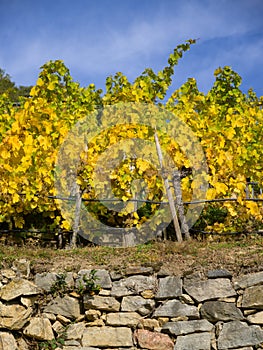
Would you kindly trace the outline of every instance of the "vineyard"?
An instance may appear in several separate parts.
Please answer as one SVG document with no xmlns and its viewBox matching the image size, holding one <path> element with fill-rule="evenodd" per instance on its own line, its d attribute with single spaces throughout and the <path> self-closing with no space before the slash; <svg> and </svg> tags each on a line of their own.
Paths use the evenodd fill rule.
<svg viewBox="0 0 263 350">
<path fill-rule="evenodd" d="M 150 231 L 152 239 L 161 229 L 169 239 L 177 240 L 175 215 L 171 215 L 171 201 L 167 195 L 170 187 L 182 239 L 204 236 L 213 239 L 213 235 L 261 233 L 263 228 L 262 190 L 263 186 L 263 109 L 263 97 L 258 98 L 251 88 L 246 94 L 240 90 L 241 77 L 228 66 L 215 70 L 215 83 L 207 94 L 200 92 L 196 80 L 191 78 L 176 91 L 170 91 L 175 66 L 196 41 L 190 40 L 175 48 L 163 70 L 156 73 L 149 67 L 131 83 L 124 74 L 119 73 L 106 79 L 105 91 L 96 88 L 94 84 L 83 87 L 73 80 L 68 69 L 62 61 L 50 61 L 43 65 L 37 81 L 31 90 L 29 97 L 21 97 L 19 103 L 14 104 L 6 92 L 0 95 L 0 231 L 8 241 L 8 234 L 12 233 L 39 235 L 48 233 L 63 240 L 63 236 L 78 234 L 94 243 L 108 245 L 101 240 L 106 231 L 115 235 L 115 230 L 142 235 L 136 243 L 146 242 Z M 159 144 L 162 154 L 158 156 L 156 148 Z M 164 156 L 162 165 L 160 156 Z"/>
</svg>

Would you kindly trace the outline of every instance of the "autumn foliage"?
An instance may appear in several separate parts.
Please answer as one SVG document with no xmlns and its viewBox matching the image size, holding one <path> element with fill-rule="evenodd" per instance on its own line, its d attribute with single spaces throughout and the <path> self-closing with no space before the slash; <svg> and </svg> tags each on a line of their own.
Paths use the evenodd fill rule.
<svg viewBox="0 0 263 350">
<path fill-rule="evenodd" d="M 54 187 L 55 173 L 55 166 L 59 149 L 68 133 L 76 123 L 90 116 L 90 124 L 95 130 L 98 122 L 99 111 L 106 107 L 123 103 L 141 103 L 158 106 L 187 124 L 196 136 L 203 148 L 208 168 L 207 179 L 209 186 L 205 199 L 233 198 L 230 202 L 208 203 L 195 227 L 201 230 L 214 232 L 233 231 L 252 231 L 261 227 L 263 218 L 262 201 L 246 201 L 247 180 L 256 183 L 257 189 L 263 188 L 263 121 L 262 100 L 251 90 L 246 94 L 240 90 L 241 77 L 229 67 L 219 68 L 215 71 L 215 83 L 207 94 L 200 92 L 195 79 L 191 78 L 177 90 L 170 93 L 170 88 L 175 65 L 195 41 L 191 40 L 176 47 L 164 69 L 156 73 L 151 69 L 147 69 L 133 82 L 129 82 L 126 76 L 120 73 L 107 78 L 105 92 L 96 89 L 94 84 L 84 87 L 73 81 L 68 70 L 62 61 L 50 61 L 43 65 L 36 84 L 32 89 L 29 98 L 24 98 L 19 107 L 12 105 L 5 94 L 0 95 L 0 222 L 12 228 L 28 228 L 33 224 L 48 225 L 53 229 L 70 229 L 73 223 L 61 213 L 59 203 L 53 198 L 57 194 Z M 148 127 L 131 124 L 125 128 L 118 126 L 101 133 L 91 140 L 86 151 L 81 153 L 77 181 L 84 199 L 91 199 L 95 196 L 93 174 L 98 157 L 110 147 L 126 139 L 139 138 L 153 142 L 154 130 Z M 119 166 L 111 175 L 114 185 L 114 195 L 122 201 L 128 201 L 133 195 L 130 184 L 135 179 L 144 179 L 149 190 L 147 200 L 152 201 L 166 201 L 162 178 L 147 158 L 147 151 L 145 147 L 145 159 L 124 159 Z M 132 226 L 140 225 L 153 215 L 158 208 L 158 204 L 144 203 L 137 211 L 129 212 L 105 209 L 104 204 L 88 202 L 85 204 L 95 218 L 110 226 Z M 193 190 L 192 164 L 179 147 L 177 142 L 159 133 L 161 145 L 173 159 L 178 169 L 185 173 L 181 181 L 184 202 L 191 201 Z M 171 116 L 169 128 L 177 127 Z M 257 199 L 263 199 L 258 189 Z M 162 128 L 156 120 L 156 126 Z"/>
</svg>

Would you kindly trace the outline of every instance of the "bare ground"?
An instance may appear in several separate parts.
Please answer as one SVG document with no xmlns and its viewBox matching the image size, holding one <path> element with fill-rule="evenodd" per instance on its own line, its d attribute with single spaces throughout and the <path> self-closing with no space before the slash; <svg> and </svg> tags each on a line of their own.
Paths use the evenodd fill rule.
<svg viewBox="0 0 263 350">
<path fill-rule="evenodd" d="M 219 269 L 227 269 L 233 276 L 237 276 L 259 271 L 263 271 L 263 236 L 248 236 L 239 240 L 225 239 L 219 242 L 197 241 L 193 240 L 185 242 L 181 244 L 169 241 L 163 242 L 154 242 L 130 248 L 90 247 L 77 248 L 72 250 L 49 248 L 43 248 L 32 246 L 12 246 L 0 245 L 0 262 L 2 268 L 10 267 L 15 259 L 25 258 L 29 260 L 31 264 L 31 271 L 34 273 L 47 272 L 55 271 L 53 272 L 77 271 L 88 268 L 104 268 L 121 271 L 132 266 L 151 266 L 156 271 L 162 270 L 171 274 L 181 276 L 198 271 L 205 273 L 210 270 Z"/>
</svg>

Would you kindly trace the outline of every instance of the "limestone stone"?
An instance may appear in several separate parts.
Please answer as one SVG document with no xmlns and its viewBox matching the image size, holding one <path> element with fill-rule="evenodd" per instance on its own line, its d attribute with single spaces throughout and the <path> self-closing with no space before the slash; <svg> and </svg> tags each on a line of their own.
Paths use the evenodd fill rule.
<svg viewBox="0 0 263 350">
<path fill-rule="evenodd" d="M 33 283 L 25 279 L 19 278 L 15 278 L 9 283 L 1 288 L 0 293 L 0 297 L 2 300 L 9 301 L 15 299 L 20 296 L 27 296 L 31 295 L 40 294 L 41 290 Z"/>
<path fill-rule="evenodd" d="M 12 269 L 17 273 L 15 274 L 19 277 L 25 278 L 28 278 L 30 274 L 30 261 L 24 258 L 20 258 L 22 259 L 17 259 L 13 262 Z"/>
<path fill-rule="evenodd" d="M 177 300 L 169 300 L 166 302 L 158 308 L 156 310 L 153 315 L 155 317 L 183 317 L 185 316 L 193 319 L 197 319 L 200 317 L 199 314 L 198 308 L 192 305 L 190 305 L 184 304 Z"/>
<path fill-rule="evenodd" d="M 232 278 L 232 274 L 228 271 L 224 269 L 219 269 L 217 270 L 212 270 L 208 271 L 207 276 L 207 277 L 211 279 L 216 278 Z"/>
<path fill-rule="evenodd" d="M 142 315 L 144 316 L 149 314 L 150 313 L 151 313 L 155 306 L 155 301 L 151 299 L 144 299 L 143 297 L 139 296 L 127 296 L 122 299 L 121 307 L 121 311 L 126 312 L 138 312 Z"/>
<path fill-rule="evenodd" d="M 56 319 L 62 323 L 63 325 L 67 325 L 71 323 L 71 320 L 68 318 L 60 314 L 57 314 L 57 316 L 54 315 Z M 49 317 L 48 318 L 51 320 Z"/>
<path fill-rule="evenodd" d="M 79 347 L 72 345 L 65 345 L 64 347 L 63 345 L 63 350 L 100 350 L 102 349 L 95 347 L 97 348 L 93 347 L 87 347 L 77 346 Z M 125 349 L 128 350 L 130 349 Z M 106 348 L 105 350 L 107 350 Z"/>
<path fill-rule="evenodd" d="M 172 276 L 167 276 L 169 277 L 161 278 L 159 280 L 159 285 L 158 290 L 156 295 L 156 299 L 161 299 L 174 298 L 178 297 L 182 295 L 182 280 L 180 277 Z"/>
<path fill-rule="evenodd" d="M 145 290 L 140 293 L 140 294 L 143 298 L 148 299 L 153 299 L 155 296 L 155 294 L 153 290 Z"/>
<path fill-rule="evenodd" d="M 111 280 L 114 281 L 122 279 L 124 276 L 123 272 L 121 271 L 116 270 L 115 272 L 114 270 L 109 272 L 110 274 Z"/>
<path fill-rule="evenodd" d="M 206 301 L 202 306 L 200 310 L 202 317 L 206 319 L 211 322 L 224 321 L 240 320 L 244 319 L 242 312 L 238 309 L 234 303 L 231 303 L 219 301 Z"/>
<path fill-rule="evenodd" d="M 47 318 L 52 322 L 55 322 L 57 318 L 56 315 L 55 315 L 51 313 L 47 313 L 43 312 L 42 315 L 42 317 Z"/>
<path fill-rule="evenodd" d="M 182 302 L 187 304 L 194 305 L 195 303 L 193 299 L 187 294 L 182 294 L 178 299 Z"/>
<path fill-rule="evenodd" d="M 15 270 L 14 272 L 12 269 L 2 269 L 1 271 L 1 275 L 5 278 L 10 279 L 14 279 L 16 276 Z"/>
<path fill-rule="evenodd" d="M 89 327 L 93 327 L 95 326 L 100 327 L 105 326 L 105 323 L 103 319 L 101 318 L 99 319 L 92 321 L 94 322 L 90 322 L 86 325 Z"/>
<path fill-rule="evenodd" d="M 98 295 L 103 296 L 111 296 L 111 291 L 106 289 L 101 289 L 98 294 Z"/>
<path fill-rule="evenodd" d="M 53 313 L 57 315 L 61 315 L 70 319 L 75 319 L 79 317 L 80 315 L 80 307 L 79 302 L 77 299 L 70 297 L 66 295 L 65 297 L 61 297 L 59 296 L 54 299 L 44 308 L 44 312 L 49 313 Z"/>
<path fill-rule="evenodd" d="M 84 331 L 82 339 L 82 346 L 85 347 L 91 346 L 92 347 L 133 347 L 132 333 L 131 329 L 127 327 L 115 327 L 117 328 L 111 327 L 106 326 L 104 327 L 90 327 Z"/>
<path fill-rule="evenodd" d="M 173 350 L 174 348 L 174 344 L 173 342 L 168 335 L 160 333 L 154 332 L 149 331 L 144 329 L 137 329 L 134 334 L 136 340 L 138 345 L 141 347 L 139 348 L 144 348 L 154 350 Z"/>
<path fill-rule="evenodd" d="M 160 325 L 158 321 L 159 320 L 153 319 L 148 318 L 150 319 L 144 318 L 142 319 L 141 319 L 138 325 L 138 329 L 139 328 L 150 330 L 152 331 L 156 329 L 159 329 Z"/>
<path fill-rule="evenodd" d="M 112 286 L 112 284 L 109 272 L 107 270 L 103 269 L 99 269 L 95 271 L 95 284 L 102 286 L 100 287 L 106 289 L 110 289 Z M 83 278 L 85 275 L 88 279 L 92 270 L 90 269 L 83 269 L 78 272 L 78 276 L 76 280 L 76 287 L 78 287 L 81 282 L 84 286 L 85 284 L 85 280 L 84 282 Z"/>
<path fill-rule="evenodd" d="M 212 338 L 211 333 L 207 332 L 202 333 L 190 334 L 182 336 L 178 336 L 175 343 L 174 350 L 210 350 L 211 348 L 211 342 Z"/>
<path fill-rule="evenodd" d="M 155 290 L 157 286 L 157 278 L 153 276 L 149 276 L 139 275 L 137 276 L 132 276 L 116 281 L 113 282 L 112 288 L 111 295 L 115 297 L 119 297 L 131 295 L 137 295 L 144 291 L 145 290 Z"/>
<path fill-rule="evenodd" d="M 81 314 L 75 321 L 76 322 L 81 322 L 85 321 L 85 314 Z"/>
<path fill-rule="evenodd" d="M 35 279 L 34 281 L 37 286 L 43 290 L 47 292 L 50 292 L 52 286 L 57 282 L 59 277 L 61 274 L 56 273 L 52 272 L 48 272 L 50 273 L 39 273 L 35 275 Z M 74 283 L 73 274 L 74 273 L 68 272 L 62 275 L 66 276 L 65 277 L 65 283 L 69 289 L 74 287 Z"/>
<path fill-rule="evenodd" d="M 158 317 L 158 322 L 161 327 L 168 322 L 169 322 L 169 317 Z"/>
<path fill-rule="evenodd" d="M 54 339 L 54 335 L 50 321 L 46 318 L 39 317 L 35 317 L 30 320 L 29 325 L 25 328 L 23 333 L 27 336 L 38 340 L 46 341 Z"/>
<path fill-rule="evenodd" d="M 152 267 L 134 266 L 130 266 L 125 269 L 125 275 L 129 276 L 130 275 L 149 275 L 153 273 L 153 269 Z"/>
<path fill-rule="evenodd" d="M 234 280 L 234 288 L 237 289 L 244 289 L 252 286 L 257 285 L 263 284 L 263 271 L 259 271 L 261 272 L 258 272 L 240 277 Z"/>
<path fill-rule="evenodd" d="M 65 329 L 62 323 L 58 321 L 55 321 L 52 325 L 52 329 L 54 330 L 56 334 L 62 333 L 64 330 Z"/>
<path fill-rule="evenodd" d="M 258 345 L 263 342 L 263 331 L 260 327 L 255 325 L 251 326 L 247 325 L 245 322 L 237 321 L 233 321 L 228 323 L 224 323 L 222 330 L 219 335 L 218 340 L 218 349 L 221 350 L 250 346 L 254 346 Z"/>
<path fill-rule="evenodd" d="M 202 280 L 186 280 L 184 284 L 184 288 L 189 295 L 195 300 L 200 303 L 207 300 L 214 299 L 230 297 L 235 296 L 236 292 L 233 288 L 229 279 L 223 278 L 217 279 L 209 279 L 204 281 Z"/>
<path fill-rule="evenodd" d="M 43 290 L 49 293 L 52 286 L 56 282 L 57 278 L 57 273 L 51 272 L 47 272 L 49 273 L 37 273 L 35 276 L 34 281 L 37 286 Z"/>
<path fill-rule="evenodd" d="M 141 315 L 135 312 L 117 312 L 115 313 L 108 313 L 106 316 L 106 325 L 111 326 L 119 326 L 136 327 L 139 321 L 142 317 Z"/>
<path fill-rule="evenodd" d="M 259 312 L 258 312 L 254 314 L 248 316 L 247 319 L 250 323 L 255 324 L 263 325 L 263 311 Z"/>
<path fill-rule="evenodd" d="M 172 322 L 187 321 L 190 319 L 186 316 L 177 316 L 179 317 L 174 317 L 170 318 L 171 323 Z"/>
<path fill-rule="evenodd" d="M 81 345 L 79 341 L 73 340 L 65 340 L 64 343 L 63 350 L 66 346 L 66 348 L 70 347 L 72 349 L 76 350 L 83 349 L 83 347 L 81 347 Z M 61 348 L 57 348 L 54 350 L 58 350 Z"/>
<path fill-rule="evenodd" d="M 205 320 L 199 320 L 171 322 L 166 323 L 162 328 L 163 332 L 172 334 L 177 336 L 182 335 L 191 334 L 189 333 L 211 332 L 213 329 L 213 324 L 204 319 Z"/>
<path fill-rule="evenodd" d="M 0 331 L 0 350 L 18 350 L 18 347 L 15 339 L 13 335 L 9 332 L 4 331 Z"/>
<path fill-rule="evenodd" d="M 39 296 L 35 295 L 33 296 L 29 296 L 23 297 L 22 296 L 20 300 L 22 305 L 28 308 L 29 307 L 33 306 L 36 301 L 37 301 L 38 297 Z"/>
<path fill-rule="evenodd" d="M 11 330 L 18 330 L 22 329 L 24 325 L 25 325 L 32 313 L 32 309 L 30 308 L 26 308 L 18 304 L 4 305 L 4 304 L 0 302 L 0 328 L 5 328 Z"/>
<path fill-rule="evenodd" d="M 218 301 L 226 302 L 229 303 L 236 303 L 237 302 L 237 298 L 235 297 L 229 297 L 227 298 L 219 298 Z"/>
<path fill-rule="evenodd" d="M 21 337 L 22 338 L 18 338 L 16 341 L 17 341 L 18 349 L 19 350 L 29 350 L 29 347 L 26 341 Z"/>
<path fill-rule="evenodd" d="M 115 298 L 111 297 L 105 297 L 94 295 L 95 296 L 90 296 L 86 294 L 83 300 L 85 310 L 86 309 L 95 309 L 103 311 L 107 311 L 109 312 L 114 311 L 116 312 L 120 310 L 120 304 Z"/>
<path fill-rule="evenodd" d="M 66 272 L 65 275 L 65 281 L 67 288 L 72 289 L 74 289 L 75 285 L 75 280 L 74 275 L 76 275 L 72 272 Z"/>
<path fill-rule="evenodd" d="M 263 286 L 261 285 L 257 285 L 255 286 L 250 287 L 246 289 L 245 290 L 243 296 L 242 303 L 242 307 L 247 308 L 263 309 Z"/>
<path fill-rule="evenodd" d="M 87 320 L 87 321 L 91 321 L 91 322 L 96 320 L 99 319 L 100 315 L 101 317 L 101 311 L 97 310 L 90 309 L 90 310 L 85 311 L 85 316 Z"/>
<path fill-rule="evenodd" d="M 84 331 L 86 327 L 85 326 L 85 322 L 82 322 L 78 323 L 73 323 L 68 326 L 66 332 L 66 339 L 69 340 L 79 340 L 82 338 Z"/>
</svg>

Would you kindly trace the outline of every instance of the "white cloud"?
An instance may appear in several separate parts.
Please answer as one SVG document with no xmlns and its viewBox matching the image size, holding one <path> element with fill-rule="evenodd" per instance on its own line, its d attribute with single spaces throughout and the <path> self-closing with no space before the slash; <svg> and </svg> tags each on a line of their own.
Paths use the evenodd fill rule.
<svg viewBox="0 0 263 350">
<path fill-rule="evenodd" d="M 166 62 L 166 58 L 176 45 L 189 38 L 202 38 L 198 44 L 202 49 L 194 49 L 188 55 L 197 59 L 197 54 L 200 66 L 195 63 L 191 65 L 197 70 L 195 76 L 199 76 L 204 82 L 214 69 L 214 66 L 223 65 L 222 62 L 234 62 L 245 67 L 251 67 L 249 60 L 257 61 L 262 54 L 262 46 L 258 48 L 251 46 L 249 42 L 239 47 L 228 48 L 228 52 L 223 48 L 214 48 L 210 45 L 211 41 L 226 38 L 242 37 L 254 29 L 256 22 L 251 20 L 250 9 L 259 4 L 258 0 L 235 0 L 206 1 L 190 0 L 182 1 L 152 2 L 159 5 L 155 14 L 141 13 L 139 6 L 134 12 L 135 18 L 123 26 L 119 26 L 118 22 L 111 22 L 111 14 L 104 11 L 104 15 L 94 28 L 94 18 L 90 23 L 88 19 L 73 28 L 69 27 L 65 33 L 61 27 L 54 30 L 54 22 L 50 27 L 47 21 L 42 29 L 25 33 L 10 43 L 8 60 L 3 61 L 0 56 L 0 63 L 15 79 L 20 84 L 32 84 L 37 76 L 40 66 L 50 59 L 63 59 L 73 72 L 77 73 L 79 77 L 96 76 L 99 80 L 119 70 L 133 77 L 138 74 L 146 67 L 162 67 Z M 19 48 L 15 47 L 19 41 Z M 217 56 L 212 55 L 215 51 Z M 209 49 L 214 51 L 209 53 Z"/>
</svg>

